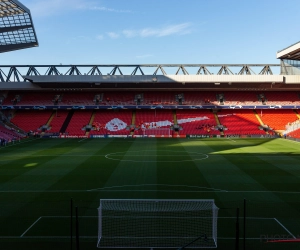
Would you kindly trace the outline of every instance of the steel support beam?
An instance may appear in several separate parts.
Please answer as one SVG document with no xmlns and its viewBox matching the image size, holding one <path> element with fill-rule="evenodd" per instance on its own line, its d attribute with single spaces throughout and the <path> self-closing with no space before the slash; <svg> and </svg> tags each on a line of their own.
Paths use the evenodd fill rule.
<svg viewBox="0 0 300 250">
<path fill-rule="evenodd" d="M 100 69 L 107 68 L 110 75 L 124 75 L 121 68 L 129 69 L 130 73 L 125 75 L 145 75 L 144 70 L 146 68 L 151 68 L 154 72 L 146 75 L 168 75 L 165 69 L 167 68 L 171 70 L 175 69 L 173 74 L 178 75 L 182 73 L 184 75 L 190 75 L 189 72 L 185 69 L 188 67 L 190 69 L 196 68 L 197 72 L 192 74 L 191 75 L 212 75 L 212 72 L 217 72 L 217 75 L 256 75 L 253 69 L 255 67 L 259 75 L 273 75 L 273 68 L 282 66 L 279 64 L 236 64 L 232 65 L 208 64 L 164 64 L 160 65 L 154 64 L 146 64 L 142 65 L 4 65 L 0 66 L 0 79 L 2 82 L 23 81 L 21 71 L 25 76 L 38 75 L 44 76 L 59 75 L 103 75 Z M 283 67 L 287 66 L 282 61 Z"/>
</svg>

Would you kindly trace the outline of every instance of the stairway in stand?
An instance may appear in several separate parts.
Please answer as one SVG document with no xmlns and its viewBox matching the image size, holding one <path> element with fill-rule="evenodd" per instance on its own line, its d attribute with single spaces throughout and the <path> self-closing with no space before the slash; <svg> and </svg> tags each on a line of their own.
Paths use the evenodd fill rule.
<svg viewBox="0 0 300 250">
<path fill-rule="evenodd" d="M 263 122 L 257 113 L 256 110 L 253 110 L 253 112 L 255 116 L 259 122 L 262 127 L 264 124 Z"/>
<path fill-rule="evenodd" d="M 96 111 L 93 111 L 89 122 L 89 125 L 92 126 L 95 116 Z M 88 136 L 89 136 L 90 131 L 86 131 L 85 135 Z"/>
<path fill-rule="evenodd" d="M 214 115 L 217 125 L 221 125 L 219 118 L 215 112 Z M 222 131 L 219 132 L 221 133 L 219 134 L 224 135 L 224 132 Z"/>
<path fill-rule="evenodd" d="M 74 113 L 74 110 L 71 110 L 67 116 L 59 132 L 61 133 L 65 133 L 68 126 L 71 120 Z"/>
<path fill-rule="evenodd" d="M 131 125 L 135 125 L 136 117 L 136 112 L 134 109 L 132 112 L 132 120 Z M 134 131 L 129 133 L 132 135 L 134 135 Z"/>
</svg>

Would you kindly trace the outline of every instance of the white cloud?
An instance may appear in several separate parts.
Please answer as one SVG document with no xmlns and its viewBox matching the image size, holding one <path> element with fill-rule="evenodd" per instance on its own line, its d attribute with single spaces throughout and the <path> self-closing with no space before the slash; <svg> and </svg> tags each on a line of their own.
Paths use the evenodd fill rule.
<svg viewBox="0 0 300 250">
<path fill-rule="evenodd" d="M 114 32 L 108 32 L 107 34 L 110 38 L 115 39 L 119 37 L 119 34 Z"/>
<path fill-rule="evenodd" d="M 125 36 L 129 38 L 134 37 L 138 35 L 138 32 L 134 30 L 123 30 L 122 32 Z"/>
<path fill-rule="evenodd" d="M 104 7 L 94 6 L 90 6 L 87 8 L 91 10 L 106 11 L 110 12 L 125 13 L 132 13 L 132 11 L 128 10 L 123 10 L 110 8 Z"/>
<path fill-rule="evenodd" d="M 103 35 L 99 35 L 95 38 L 98 40 L 103 40 L 104 38 L 104 36 Z"/>
<path fill-rule="evenodd" d="M 49 16 L 62 12 L 67 9 L 68 4 L 72 3 L 71 2 L 70 0 L 63 1 L 59 0 L 53 0 L 49 1 L 45 0 L 34 0 L 25 5 L 30 9 L 30 10 L 33 16 L 34 17 L 45 16 Z M 76 3 L 77 0 L 75 0 Z"/>
<path fill-rule="evenodd" d="M 28 0 L 29 2 L 25 4 L 27 5 L 34 17 L 39 17 L 52 16 L 52 15 L 64 13 L 68 11 L 77 10 L 81 10 L 102 11 L 110 12 L 125 13 L 130 13 L 133 11 L 127 10 L 122 10 L 110 8 L 103 6 L 99 6 L 99 2 L 91 0 Z"/>
<path fill-rule="evenodd" d="M 192 24 L 190 23 L 181 23 L 183 24 L 171 25 L 160 28 L 146 28 L 139 30 L 123 30 L 122 32 L 125 36 L 129 38 L 137 36 L 142 37 L 161 37 L 173 35 L 182 35 L 191 33 L 191 28 Z"/>
</svg>

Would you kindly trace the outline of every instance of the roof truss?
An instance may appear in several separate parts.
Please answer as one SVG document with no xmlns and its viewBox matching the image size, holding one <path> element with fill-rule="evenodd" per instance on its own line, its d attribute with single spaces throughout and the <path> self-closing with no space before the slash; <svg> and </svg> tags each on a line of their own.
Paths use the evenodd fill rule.
<svg viewBox="0 0 300 250">
<path fill-rule="evenodd" d="M 34 28 L 30 12 L 26 7 L 16 0 L 0 0 L 0 52 L 6 52 L 21 49 L 29 48 L 38 46 L 38 42 L 36 34 Z"/>
<path fill-rule="evenodd" d="M 148 64 L 143 65 L 6 65 L 0 66 L 0 82 L 22 82 L 26 76 L 39 75 L 43 76 L 58 75 L 103 75 L 103 72 L 110 72 L 106 75 L 179 75 L 180 73 L 184 75 L 213 75 L 212 71 L 217 75 L 273 75 L 272 68 L 280 67 L 280 64 L 264 65 L 266 64 L 254 65 L 237 64 L 233 65 L 213 65 L 209 64 L 205 65 L 189 64 L 185 65 L 167 64 L 162 65 Z M 256 68 L 257 74 L 252 68 Z M 145 73 L 147 69 L 148 73 Z M 189 71 L 186 69 L 189 68 Z"/>
</svg>

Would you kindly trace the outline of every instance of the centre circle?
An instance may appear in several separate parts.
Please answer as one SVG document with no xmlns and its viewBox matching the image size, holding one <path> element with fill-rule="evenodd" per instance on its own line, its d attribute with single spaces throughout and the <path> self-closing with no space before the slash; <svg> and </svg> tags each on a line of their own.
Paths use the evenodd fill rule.
<svg viewBox="0 0 300 250">
<path fill-rule="evenodd" d="M 134 151 L 116 152 L 105 155 L 105 158 L 112 160 L 127 162 L 180 162 L 197 161 L 204 160 L 208 158 L 208 155 L 203 153 L 197 152 L 183 151 L 161 150 L 158 151 L 154 150 L 144 150 L 140 151 Z"/>
</svg>

